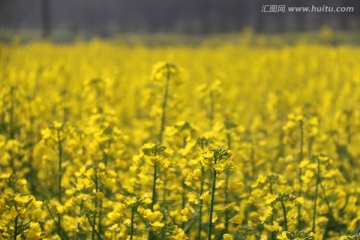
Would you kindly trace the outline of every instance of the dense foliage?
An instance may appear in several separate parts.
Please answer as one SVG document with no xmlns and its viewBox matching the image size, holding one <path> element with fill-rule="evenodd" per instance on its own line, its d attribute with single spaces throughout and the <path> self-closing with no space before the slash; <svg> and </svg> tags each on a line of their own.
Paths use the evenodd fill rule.
<svg viewBox="0 0 360 240">
<path fill-rule="evenodd" d="M 139 45 L 130 46 L 95 40 L 89 43 L 78 42 L 70 45 L 57 45 L 49 43 L 9 44 L 0 46 L 0 239 L 278 239 L 359 239 L 360 203 L 359 175 L 360 139 L 360 51 L 359 47 L 319 45 L 300 43 L 295 46 L 273 47 L 225 44 L 216 47 L 204 45 L 196 48 L 183 46 L 150 48 Z"/>
</svg>

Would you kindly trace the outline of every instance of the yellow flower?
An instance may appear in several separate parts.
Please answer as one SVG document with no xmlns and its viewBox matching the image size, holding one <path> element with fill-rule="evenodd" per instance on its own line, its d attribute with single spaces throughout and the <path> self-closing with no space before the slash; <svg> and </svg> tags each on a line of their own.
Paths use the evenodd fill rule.
<svg viewBox="0 0 360 240">
<path fill-rule="evenodd" d="M 30 240 L 39 240 L 41 235 L 41 229 L 39 223 L 35 222 L 30 222 L 30 229 L 27 235 L 27 239 Z"/>
<path fill-rule="evenodd" d="M 157 228 L 162 228 L 164 225 L 165 224 L 158 221 L 155 222 L 150 224 L 154 227 Z"/>
<path fill-rule="evenodd" d="M 168 62 L 158 62 L 158 63 L 154 65 L 153 69 L 152 78 L 155 80 L 153 81 L 158 81 L 167 76 L 173 77 L 179 73 L 179 70 L 176 65 L 173 64 Z"/>
<path fill-rule="evenodd" d="M 241 224 L 242 222 L 242 217 L 239 215 L 237 215 L 235 216 L 228 221 L 235 224 Z"/>
<path fill-rule="evenodd" d="M 325 163 L 329 161 L 330 160 L 329 157 L 328 157 L 324 155 L 320 155 L 319 157 L 318 155 L 318 159 L 321 163 Z"/>
<path fill-rule="evenodd" d="M 223 240 L 233 240 L 233 237 L 229 234 L 224 234 L 223 236 Z"/>
<path fill-rule="evenodd" d="M 287 236 L 287 232 L 285 231 L 283 232 L 279 235 L 276 237 L 280 240 L 289 240 L 289 238 Z"/>
<path fill-rule="evenodd" d="M 125 199 L 125 201 L 128 206 L 132 206 L 133 205 L 137 202 L 137 198 L 135 197 L 129 197 Z"/>
<path fill-rule="evenodd" d="M 47 215 L 46 212 L 44 212 L 40 209 L 39 208 L 32 211 L 32 216 L 34 219 L 35 220 L 41 222 L 45 221 L 46 215 Z"/>
<path fill-rule="evenodd" d="M 147 219 L 151 222 L 153 222 L 161 220 L 163 216 L 161 212 L 160 211 L 156 211 L 152 212 L 150 209 L 146 209 L 144 213 L 144 214 L 146 218 Z"/>
<path fill-rule="evenodd" d="M 52 131 L 48 128 L 41 130 L 42 139 L 45 140 L 50 139 L 52 135 Z"/>
<path fill-rule="evenodd" d="M 57 129 L 61 129 L 62 128 L 64 124 L 60 122 L 54 121 L 53 123 L 53 127 Z"/>
<path fill-rule="evenodd" d="M 208 206 L 210 203 L 210 193 L 211 192 L 207 191 L 203 193 L 201 197 L 202 201 L 203 199 L 204 204 Z"/>
<path fill-rule="evenodd" d="M 263 216 L 259 217 L 260 220 L 264 223 L 268 218 L 272 216 L 273 212 L 273 208 L 271 206 L 267 206 L 265 210 L 265 212 Z"/>
<path fill-rule="evenodd" d="M 201 170 L 199 169 L 195 169 L 193 173 L 194 176 L 198 179 L 200 179 L 202 175 Z"/>
<path fill-rule="evenodd" d="M 22 196 L 19 194 L 17 194 L 14 198 L 15 201 L 21 204 L 26 204 L 30 202 L 31 200 L 32 202 L 32 200 L 31 196 Z"/>
<path fill-rule="evenodd" d="M 314 172 L 310 170 L 306 170 L 305 175 L 301 176 L 301 180 L 302 179 L 304 183 L 309 183 L 312 179 L 314 175 Z"/>
<path fill-rule="evenodd" d="M 234 202 L 232 203 L 226 204 L 224 208 L 222 210 L 230 209 L 236 206 L 236 203 Z"/>
<path fill-rule="evenodd" d="M 1 173 L 0 175 L 0 179 L 8 179 L 11 175 L 11 173 Z"/>
<path fill-rule="evenodd" d="M 218 163 L 213 166 L 216 171 L 216 172 L 220 173 L 223 172 L 226 166 L 226 163 Z"/>
<path fill-rule="evenodd" d="M 124 225 L 129 226 L 131 225 L 131 219 L 125 219 L 123 222 Z"/>
<path fill-rule="evenodd" d="M 100 170 L 105 170 L 105 168 L 106 168 L 104 163 L 99 163 L 99 166 L 98 166 Z"/>
<path fill-rule="evenodd" d="M 108 218 L 113 221 L 115 222 L 115 221 L 119 220 L 120 216 L 121 217 L 120 213 L 116 212 L 111 212 L 108 214 Z"/>
<path fill-rule="evenodd" d="M 265 198 L 265 203 L 269 205 L 271 204 L 277 199 L 278 195 L 268 194 L 267 195 Z"/>
<path fill-rule="evenodd" d="M 95 194 L 98 200 L 103 200 L 105 198 L 104 193 L 100 192 L 95 192 Z"/>
<path fill-rule="evenodd" d="M 302 161 L 301 162 L 299 166 L 300 168 L 304 168 L 308 166 L 310 164 L 310 160 L 308 159 L 306 159 Z"/>
<path fill-rule="evenodd" d="M 149 198 L 145 198 L 141 201 L 145 204 L 151 204 L 152 202 L 153 201 Z"/>
<path fill-rule="evenodd" d="M 297 204 L 302 205 L 304 204 L 304 198 L 302 197 L 297 197 L 295 200 Z"/>
<path fill-rule="evenodd" d="M 271 232 L 277 231 L 281 231 L 283 229 L 279 226 L 278 222 L 275 221 L 272 225 L 265 224 L 264 226 L 265 228 L 266 229 Z"/>
<path fill-rule="evenodd" d="M 116 232 L 121 230 L 120 229 L 118 224 L 114 224 L 108 229 L 112 232 Z"/>
<path fill-rule="evenodd" d="M 14 221 L 15 219 L 18 215 L 18 213 L 14 206 L 12 206 L 10 210 L 10 212 L 8 216 L 9 220 Z"/>
</svg>

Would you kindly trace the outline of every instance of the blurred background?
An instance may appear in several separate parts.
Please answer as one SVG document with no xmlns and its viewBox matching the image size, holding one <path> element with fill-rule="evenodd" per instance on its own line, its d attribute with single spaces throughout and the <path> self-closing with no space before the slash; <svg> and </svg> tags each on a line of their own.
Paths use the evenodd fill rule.
<svg viewBox="0 0 360 240">
<path fill-rule="evenodd" d="M 1 39 L 3 40 L 19 34 L 35 37 L 50 37 L 61 40 L 67 40 L 79 35 L 87 37 L 97 36 L 108 37 L 123 33 L 138 34 L 169 33 L 174 34 L 201 35 L 239 32 L 249 27 L 258 33 L 282 33 L 312 31 L 316 30 L 325 25 L 330 27 L 334 30 L 350 32 L 360 32 L 360 0 L 223 0 L 60 0 L 0 0 L 0 21 Z M 335 7 L 339 6 L 354 7 L 354 12 L 331 13 L 327 12 L 306 13 L 284 12 L 261 12 L 265 5 L 283 5 L 287 7 L 328 6 Z"/>
</svg>

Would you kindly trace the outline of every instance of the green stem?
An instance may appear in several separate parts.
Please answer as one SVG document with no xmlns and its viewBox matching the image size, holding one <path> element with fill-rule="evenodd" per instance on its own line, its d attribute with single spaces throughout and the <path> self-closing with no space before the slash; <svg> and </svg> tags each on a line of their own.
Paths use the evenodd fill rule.
<svg viewBox="0 0 360 240">
<path fill-rule="evenodd" d="M 33 132 L 34 119 L 32 116 L 32 110 L 31 106 L 30 97 L 28 97 L 27 100 L 28 106 L 29 124 L 29 128 L 27 136 L 28 140 L 29 147 L 28 148 L 28 161 L 29 173 L 28 175 L 30 179 L 33 179 L 34 174 L 33 163 L 33 153 L 34 145 L 33 140 L 34 130 Z M 34 181 L 29 181 L 32 192 L 35 192 L 35 184 L 32 182 Z"/>
<path fill-rule="evenodd" d="M 224 190 L 225 194 L 225 206 L 229 203 L 229 199 L 228 188 L 229 183 L 230 169 L 227 169 L 226 171 L 225 188 Z M 227 208 L 225 211 L 225 228 L 224 230 L 226 234 L 228 232 L 229 224 L 229 219 L 230 219 L 229 215 L 229 211 Z"/>
<path fill-rule="evenodd" d="M 15 135 L 14 126 L 14 108 L 15 110 L 14 103 L 14 93 L 15 87 L 11 87 L 10 92 L 10 110 L 9 108 L 10 114 L 9 112 L 10 117 L 9 124 L 9 137 L 10 139 L 14 139 Z"/>
<path fill-rule="evenodd" d="M 186 204 L 186 191 L 185 176 L 182 180 L 182 209 L 184 209 Z M 185 148 L 187 143 L 186 137 L 183 137 L 183 146 L 181 147 Z M 185 223 L 182 224 L 182 229 L 185 229 Z"/>
<path fill-rule="evenodd" d="M 185 180 L 185 176 L 182 181 L 182 209 L 184 209 L 186 204 L 186 193 L 185 186 L 186 188 Z M 186 228 L 185 227 L 185 223 L 182 223 L 182 229 Z"/>
<path fill-rule="evenodd" d="M 45 204 L 45 206 L 51 218 L 54 222 L 54 223 L 58 224 L 58 223 L 55 218 L 53 214 L 52 213 L 52 212 L 49 208 L 48 204 Z M 69 239 L 69 238 L 65 232 L 61 229 L 62 230 L 60 230 L 62 234 L 64 239 Z M 60 226 L 61 228 L 61 225 Z M 60 235 L 59 236 L 60 238 Z"/>
<path fill-rule="evenodd" d="M 131 218 L 130 234 L 130 240 L 133 240 L 134 228 L 134 217 L 135 211 L 134 207 L 132 207 Z"/>
<path fill-rule="evenodd" d="M 80 222 L 78 222 L 77 225 L 77 230 L 76 239 L 78 239 L 78 235 L 82 236 L 80 234 Z M 84 205 L 83 200 L 81 200 L 80 207 L 80 212 L 84 211 L 83 210 L 83 203 Z"/>
<path fill-rule="evenodd" d="M 153 175 L 152 194 L 152 202 L 150 206 L 150 210 L 153 211 L 153 208 L 156 203 L 157 197 L 156 192 L 156 188 L 157 172 L 157 163 L 155 160 L 154 164 Z M 154 233 L 150 230 L 148 237 L 148 240 L 152 240 L 155 239 Z"/>
<path fill-rule="evenodd" d="M 95 234 L 96 228 L 95 230 L 96 218 L 96 214 L 93 215 L 92 224 L 91 223 L 92 227 L 92 240 L 95 240 Z"/>
<path fill-rule="evenodd" d="M 254 179 L 255 175 L 255 149 L 254 149 L 255 147 L 253 142 L 251 149 L 250 162 L 251 160 L 251 178 Z"/>
<path fill-rule="evenodd" d="M 230 170 L 231 169 L 227 168 L 226 171 L 225 187 L 224 191 L 225 197 L 225 207 L 229 202 L 229 195 L 228 190 L 229 186 Z M 229 211 L 227 208 L 225 211 L 225 227 L 224 232 L 226 233 L 228 232 L 229 224 L 230 215 L 229 217 Z M 228 149 L 231 149 L 231 135 L 228 133 L 227 135 Z"/>
<path fill-rule="evenodd" d="M 12 174 L 14 175 L 16 174 L 15 161 L 13 152 L 11 150 L 9 151 L 10 159 L 10 165 L 12 170 Z"/>
<path fill-rule="evenodd" d="M 62 204 L 62 188 L 61 184 L 62 178 L 62 143 L 60 135 L 60 129 L 57 129 L 57 133 L 58 151 L 58 189 L 58 198 L 59 204 Z M 57 229 L 59 237 L 61 238 L 61 213 L 58 213 L 58 220 L 57 225 L 58 223 Z"/>
<path fill-rule="evenodd" d="M 316 183 L 315 191 L 314 202 L 313 209 L 312 226 L 312 232 L 314 232 L 315 234 L 316 218 L 316 209 L 318 194 L 318 188 L 320 180 L 320 162 L 318 158 L 317 157 L 318 164 L 317 168 Z"/>
<path fill-rule="evenodd" d="M 110 138 L 107 143 L 107 150 L 109 151 L 105 151 L 105 149 L 103 149 L 103 162 L 105 165 L 106 167 L 109 158 L 108 153 L 110 150 L 111 144 L 112 142 Z"/>
<path fill-rule="evenodd" d="M 208 240 L 211 240 L 212 230 L 213 225 L 212 223 L 213 213 L 215 197 L 215 193 L 216 179 L 217 174 L 215 168 L 213 171 L 213 175 L 211 191 L 211 199 L 209 212 L 208 227 Z M 215 163 L 216 165 L 216 160 Z"/>
<path fill-rule="evenodd" d="M 61 205 L 62 199 L 61 183 L 62 179 L 62 143 L 60 135 L 60 131 L 58 128 L 57 132 L 58 152 L 58 200 Z"/>
<path fill-rule="evenodd" d="M 99 213 L 98 216 L 98 232 L 101 234 L 103 230 L 101 223 L 102 221 L 102 209 L 103 203 L 101 199 L 100 198 L 100 202 L 98 204 Z"/>
<path fill-rule="evenodd" d="M 153 172 L 153 176 L 152 193 L 152 201 L 150 209 L 153 211 L 153 208 L 156 202 L 157 197 L 156 194 L 156 188 L 157 172 L 157 163 L 155 160 Z"/>
<path fill-rule="evenodd" d="M 284 220 L 284 229 L 286 232 L 288 228 L 287 219 L 286 208 L 284 203 L 282 199 L 281 203 L 283 212 Z"/>
<path fill-rule="evenodd" d="M 269 180 L 269 186 L 270 194 L 273 194 L 273 190 L 272 181 L 270 177 Z M 272 213 L 270 219 L 270 225 L 273 225 L 273 218 L 274 214 L 274 210 L 272 207 Z M 271 232 L 270 235 L 270 240 L 271 240 L 275 239 L 276 235 L 275 237 L 275 232 Z"/>
<path fill-rule="evenodd" d="M 303 158 L 303 154 L 304 138 L 304 131 L 303 122 L 301 119 L 300 124 L 300 151 L 299 155 L 298 164 L 300 165 L 301 162 Z M 302 179 L 301 178 L 302 173 L 302 169 L 299 167 L 298 177 L 299 185 L 298 197 L 301 197 Z M 301 206 L 299 203 L 298 208 L 298 214 L 297 218 L 298 230 L 301 230 Z"/>
<path fill-rule="evenodd" d="M 200 240 L 201 238 L 202 222 L 202 209 L 203 201 L 200 197 L 199 206 L 199 210 L 198 227 L 198 238 L 196 239 Z M 204 171 L 204 167 L 202 166 L 201 170 L 202 178 L 201 180 L 200 191 L 199 195 L 202 196 L 204 187 L 204 175 L 205 175 Z"/>
<path fill-rule="evenodd" d="M 164 178 L 163 185 L 163 194 L 162 198 L 165 203 L 167 198 L 168 193 L 167 188 L 167 172 L 166 170 L 163 174 L 163 180 Z"/>
<path fill-rule="evenodd" d="M 18 228 L 18 219 L 19 215 L 17 215 L 15 219 L 14 234 L 13 240 L 16 240 L 17 238 L 18 232 L 17 234 Z"/>
<path fill-rule="evenodd" d="M 93 215 L 92 222 L 93 229 L 92 227 L 92 240 L 95 240 L 96 224 L 96 219 L 97 215 L 96 213 L 98 205 L 97 197 L 96 193 L 95 196 L 94 201 L 95 211 Z M 98 168 L 94 167 L 95 189 L 95 190 L 97 194 L 99 187 L 98 189 L 98 184 L 97 169 Z"/>
<path fill-rule="evenodd" d="M 165 83 L 165 87 L 163 99 L 162 105 L 162 109 L 161 124 L 160 126 L 159 141 L 161 145 L 163 138 L 163 133 L 165 129 L 166 119 L 166 110 L 168 98 L 169 90 L 170 71 L 170 67 L 169 64 L 166 65 L 167 69 L 167 73 Z"/>
<path fill-rule="evenodd" d="M 329 211 L 331 215 L 332 218 L 334 218 L 334 214 L 332 208 L 330 204 L 330 202 L 326 194 L 326 192 L 324 186 L 322 184 L 320 176 L 319 177 L 319 184 L 323 192 L 325 201 L 329 209 Z"/>
<path fill-rule="evenodd" d="M 88 217 L 87 218 L 88 220 L 91 227 L 92 227 L 93 233 L 94 231 L 96 235 L 98 239 L 98 240 L 102 240 L 102 238 L 98 232 L 96 231 L 95 227 L 92 222 L 90 218 Z"/>
</svg>

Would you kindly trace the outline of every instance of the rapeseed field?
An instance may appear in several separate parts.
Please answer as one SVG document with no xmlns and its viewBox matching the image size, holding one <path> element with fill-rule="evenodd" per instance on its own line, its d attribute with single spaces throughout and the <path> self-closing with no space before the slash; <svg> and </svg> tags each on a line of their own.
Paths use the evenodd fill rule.
<svg viewBox="0 0 360 240">
<path fill-rule="evenodd" d="M 147 46 L 139 43 L 131 45 L 95 39 L 89 42 L 78 41 L 71 44 L 40 42 L 21 44 L 15 42 L 0 45 L 0 239 L 132 239 L 252 239 L 360 239 L 360 162 L 360 48 L 355 46 L 308 43 L 300 41 L 295 44 L 277 46 L 225 43 L 217 45 L 202 44 L 198 46 Z"/>
</svg>

